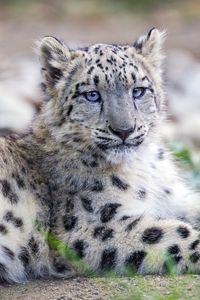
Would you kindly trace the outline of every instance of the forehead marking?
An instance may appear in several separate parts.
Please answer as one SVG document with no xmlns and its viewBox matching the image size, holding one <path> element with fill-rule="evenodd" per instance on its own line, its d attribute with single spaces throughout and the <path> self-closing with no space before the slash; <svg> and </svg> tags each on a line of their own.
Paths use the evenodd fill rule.
<svg viewBox="0 0 200 300">
<path fill-rule="evenodd" d="M 93 79 L 94 80 L 94 84 L 97 86 L 99 82 L 99 76 L 95 75 Z"/>
<path fill-rule="evenodd" d="M 98 67 L 101 69 L 103 69 L 103 65 L 100 63 L 98 63 L 97 66 Z"/>
<path fill-rule="evenodd" d="M 105 60 L 110 64 L 112 65 L 114 63 L 109 59 Z"/>
<path fill-rule="evenodd" d="M 91 74 L 94 69 L 94 66 L 91 66 L 89 70 L 88 69 L 87 74 Z"/>
<path fill-rule="evenodd" d="M 136 77 L 134 73 L 132 71 L 131 76 L 135 84 L 136 78 Z"/>
<path fill-rule="evenodd" d="M 100 46 L 96 46 L 98 47 L 94 47 L 96 48 L 94 50 L 95 54 L 97 54 L 99 49 L 100 49 Z"/>
<path fill-rule="evenodd" d="M 145 75 L 142 79 L 142 81 L 146 81 L 145 80 L 149 82 L 150 82 L 149 78 L 146 76 Z"/>
</svg>

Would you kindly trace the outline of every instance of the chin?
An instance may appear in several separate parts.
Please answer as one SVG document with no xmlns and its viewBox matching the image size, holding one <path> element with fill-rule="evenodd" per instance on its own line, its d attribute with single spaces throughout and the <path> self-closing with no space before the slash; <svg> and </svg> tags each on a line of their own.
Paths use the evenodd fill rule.
<svg viewBox="0 0 200 300">
<path fill-rule="evenodd" d="M 101 154 L 108 163 L 117 165 L 122 164 L 127 164 L 132 165 L 139 155 L 143 153 L 143 149 L 147 146 L 147 142 L 148 143 L 146 139 L 139 141 L 133 145 L 129 144 L 121 144 L 109 147 L 107 147 L 103 145 L 98 145 L 99 150 Z"/>
<path fill-rule="evenodd" d="M 129 164 L 134 161 L 137 152 L 137 148 L 133 147 L 132 148 L 118 149 L 107 149 L 105 153 L 104 154 L 106 158 L 107 161 L 112 164 Z"/>
</svg>

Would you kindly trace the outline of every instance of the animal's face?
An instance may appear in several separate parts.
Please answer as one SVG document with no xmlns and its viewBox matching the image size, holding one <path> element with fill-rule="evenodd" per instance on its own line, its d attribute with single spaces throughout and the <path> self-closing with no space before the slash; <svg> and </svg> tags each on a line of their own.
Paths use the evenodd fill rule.
<svg viewBox="0 0 200 300">
<path fill-rule="evenodd" d="M 47 122 L 51 127 L 54 134 L 63 144 L 70 145 L 76 150 L 89 147 L 94 150 L 102 152 L 109 160 L 116 161 L 120 158 L 130 155 L 137 150 L 140 146 L 151 133 L 153 127 L 155 127 L 161 109 L 162 93 L 160 85 L 159 70 L 159 61 L 160 57 L 158 51 L 160 34 L 157 30 L 153 30 L 146 37 L 142 37 L 134 46 L 117 46 L 101 44 L 94 45 L 88 48 L 73 50 L 69 50 L 60 42 L 53 38 L 45 38 L 42 43 L 41 47 L 42 53 L 43 72 L 46 86 L 48 92 L 52 98 L 47 105 L 50 116 L 48 113 Z"/>
</svg>

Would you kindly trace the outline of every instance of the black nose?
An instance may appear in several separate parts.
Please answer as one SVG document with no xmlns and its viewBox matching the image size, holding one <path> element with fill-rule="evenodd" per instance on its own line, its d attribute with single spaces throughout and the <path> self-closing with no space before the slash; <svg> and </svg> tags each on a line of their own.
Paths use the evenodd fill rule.
<svg viewBox="0 0 200 300">
<path fill-rule="evenodd" d="M 116 135 L 122 139 L 124 141 L 134 132 L 135 128 L 131 127 L 127 129 L 123 129 L 119 128 L 118 129 L 114 129 L 110 126 L 109 125 L 109 130 L 115 135 Z"/>
</svg>

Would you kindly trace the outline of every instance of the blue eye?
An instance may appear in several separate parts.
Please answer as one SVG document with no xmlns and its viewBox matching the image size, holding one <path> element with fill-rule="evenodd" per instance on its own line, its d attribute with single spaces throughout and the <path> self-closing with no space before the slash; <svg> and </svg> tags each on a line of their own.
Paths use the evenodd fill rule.
<svg viewBox="0 0 200 300">
<path fill-rule="evenodd" d="M 139 99 L 143 96 L 145 95 L 147 88 L 141 87 L 137 87 L 139 88 L 134 88 L 133 91 L 133 98 L 135 99 Z"/>
<path fill-rule="evenodd" d="M 85 98 L 89 101 L 92 102 L 99 102 L 101 99 L 100 93 L 96 91 L 92 91 L 84 93 Z"/>
</svg>

